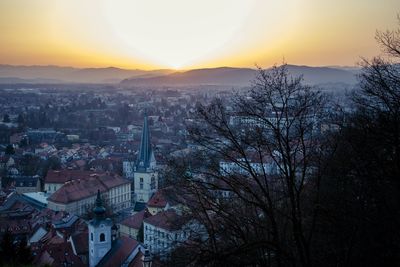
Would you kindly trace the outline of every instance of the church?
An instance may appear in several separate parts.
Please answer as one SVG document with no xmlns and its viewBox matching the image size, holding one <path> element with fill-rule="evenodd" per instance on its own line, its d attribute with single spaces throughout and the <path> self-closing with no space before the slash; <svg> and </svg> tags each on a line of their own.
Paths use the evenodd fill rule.
<svg viewBox="0 0 400 267">
<path fill-rule="evenodd" d="M 157 191 L 158 187 L 158 173 L 156 170 L 156 162 L 153 150 L 151 143 L 151 137 L 149 128 L 147 115 L 145 115 L 143 125 L 139 150 L 136 161 L 128 160 L 123 162 L 123 168 L 124 176 L 128 178 L 133 180 L 133 198 L 136 203 L 147 203 L 153 194 Z"/>
<path fill-rule="evenodd" d="M 90 267 L 113 266 L 131 266 L 135 267 L 144 266 L 144 262 L 151 262 L 151 257 L 147 249 L 144 248 L 142 244 L 135 240 L 124 236 L 120 237 L 118 233 L 118 228 L 112 221 L 110 218 L 105 218 L 106 211 L 101 198 L 100 191 L 98 191 L 95 208 L 93 210 L 95 216 L 88 224 L 89 264 Z"/>
</svg>

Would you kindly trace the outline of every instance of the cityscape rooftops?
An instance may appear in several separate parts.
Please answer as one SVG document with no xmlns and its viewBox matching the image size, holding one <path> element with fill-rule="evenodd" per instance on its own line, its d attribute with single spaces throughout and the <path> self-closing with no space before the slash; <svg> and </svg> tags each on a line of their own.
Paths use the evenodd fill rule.
<svg viewBox="0 0 400 267">
<path fill-rule="evenodd" d="M 104 174 L 102 175 L 91 175 L 85 179 L 81 179 L 73 180 L 67 182 L 59 189 L 54 193 L 51 196 L 48 200 L 53 202 L 67 204 L 71 202 L 87 198 L 96 195 L 98 190 L 102 193 L 107 191 L 110 189 L 121 185 L 130 183 L 130 181 L 124 179 L 117 175 L 112 175 Z"/>
</svg>

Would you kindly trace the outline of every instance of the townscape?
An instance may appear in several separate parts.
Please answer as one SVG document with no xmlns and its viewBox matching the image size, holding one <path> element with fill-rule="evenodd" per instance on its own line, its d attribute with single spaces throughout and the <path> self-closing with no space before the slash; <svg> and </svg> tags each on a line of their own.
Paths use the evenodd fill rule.
<svg viewBox="0 0 400 267">
<path fill-rule="evenodd" d="M 11 267 L 51 266 L 128 267 L 196 267 L 339 267 L 398 266 L 400 262 L 400 56 L 400 14 L 396 29 L 390 28 L 389 18 L 397 7 L 400 11 L 399 1 L 319 1 L 303 0 L 265 1 L 261 0 L 145 1 L 88 1 L 0 0 L 0 214 L 0 266 Z M 373 23 L 377 29 L 371 33 Z"/>
<path fill-rule="evenodd" d="M 34 255 L 33 262 L 38 265 L 60 265 L 65 263 L 74 266 L 87 265 L 91 254 L 97 255 L 91 265 L 96 266 L 110 247 L 103 252 L 93 251 L 94 247 L 88 241 L 89 231 L 85 222 L 90 218 L 99 192 L 108 216 L 113 219 L 109 229 L 118 230 L 118 245 L 112 244 L 114 252 L 101 262 L 102 266 L 116 266 L 123 263 L 134 267 L 143 252 L 143 240 L 152 252 L 172 248 L 173 235 L 179 234 L 181 229 L 168 220 L 178 215 L 170 210 L 178 203 L 167 198 L 163 173 L 168 156 L 190 146 L 184 126 L 196 104 L 220 93 L 209 91 L 198 92 L 178 90 L 148 91 L 143 90 L 127 93 L 116 93 L 109 89 L 88 89 L 78 94 L 70 90 L 39 88 L 21 88 L 11 91 L 4 87 L 1 94 L 1 108 L 4 115 L 2 125 L 2 141 L 9 144 L 3 147 L 5 152 L 1 158 L 2 185 L 1 232 L 6 232 L 29 245 Z M 151 234 L 162 232 L 165 241 L 151 241 L 148 231 L 143 232 L 144 224 L 146 229 L 152 227 Z M 106 233 L 107 244 L 111 245 L 111 235 Z"/>
</svg>

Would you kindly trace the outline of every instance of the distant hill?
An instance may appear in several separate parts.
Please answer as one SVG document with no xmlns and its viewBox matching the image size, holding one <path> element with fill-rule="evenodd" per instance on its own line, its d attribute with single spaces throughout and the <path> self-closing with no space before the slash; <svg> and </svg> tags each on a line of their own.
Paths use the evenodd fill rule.
<svg viewBox="0 0 400 267">
<path fill-rule="evenodd" d="M 239 85 L 241 86 L 248 85 L 251 80 L 254 79 L 255 71 L 256 70 L 244 68 L 239 68 L 219 67 L 221 68 L 203 69 L 199 69 L 173 73 L 171 74 L 154 77 L 144 78 L 133 78 L 124 80 L 120 83 L 123 85 L 135 85 L 158 86 L 168 85 L 168 86 L 191 85 L 197 85 L 201 84 L 208 85 Z"/>
<path fill-rule="evenodd" d="M 248 68 L 239 68 L 221 67 L 219 68 L 201 69 L 191 70 L 183 72 L 178 72 L 160 76 L 143 78 L 144 77 L 135 77 L 123 80 L 120 85 L 127 86 L 174 86 L 197 85 L 213 85 L 236 86 L 249 86 L 256 76 L 257 70 Z M 303 76 L 305 83 L 313 85 L 319 84 L 334 83 L 355 84 L 357 80 L 354 71 L 336 68 L 326 67 L 312 67 L 304 66 L 288 65 L 288 71 L 294 76 L 304 75 Z"/>
<path fill-rule="evenodd" d="M 126 87 L 137 86 L 164 86 L 207 85 L 230 86 L 248 86 L 255 77 L 257 70 L 249 68 L 236 68 L 226 67 L 197 69 L 178 72 L 166 69 L 146 71 L 137 69 L 133 70 L 110 67 L 106 68 L 80 68 L 53 66 L 22 66 L 0 65 L 0 83 L 97 83 L 121 83 L 119 84 Z M 349 67 L 312 67 L 306 66 L 288 65 L 289 72 L 294 76 L 303 75 L 305 82 L 312 85 L 319 84 L 340 83 L 352 85 L 356 83 L 356 74 L 360 69 Z"/>
<path fill-rule="evenodd" d="M 37 83 L 117 83 L 124 79 L 132 77 L 150 77 L 167 74 L 174 71 L 168 70 L 151 70 L 153 71 L 123 69 L 111 67 L 105 68 L 78 68 L 54 66 L 22 66 L 0 65 L 0 78 L 8 78 L 6 79 L 0 79 L 0 83 L 5 83 L 9 81 L 10 77 L 14 78 L 21 79 L 20 83 L 35 83 L 35 79 Z"/>
</svg>

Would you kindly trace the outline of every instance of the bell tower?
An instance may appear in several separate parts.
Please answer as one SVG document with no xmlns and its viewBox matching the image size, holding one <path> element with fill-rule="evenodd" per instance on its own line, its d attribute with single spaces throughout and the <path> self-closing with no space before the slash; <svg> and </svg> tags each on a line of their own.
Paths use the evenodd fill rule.
<svg viewBox="0 0 400 267">
<path fill-rule="evenodd" d="M 88 227 L 89 237 L 89 266 L 92 267 L 96 266 L 106 253 L 111 249 L 112 241 L 111 229 L 113 224 L 110 218 L 105 218 L 105 214 L 106 210 L 103 204 L 100 194 L 100 190 L 98 190 L 94 209 L 93 210 L 95 216 L 89 223 Z"/>
<path fill-rule="evenodd" d="M 151 143 L 151 139 L 147 115 L 145 115 L 144 120 L 140 145 L 134 173 L 134 185 L 135 201 L 143 203 L 147 203 L 153 194 L 157 191 L 158 187 L 158 173 L 155 169 L 156 165 L 156 162 L 154 154 Z"/>
</svg>

